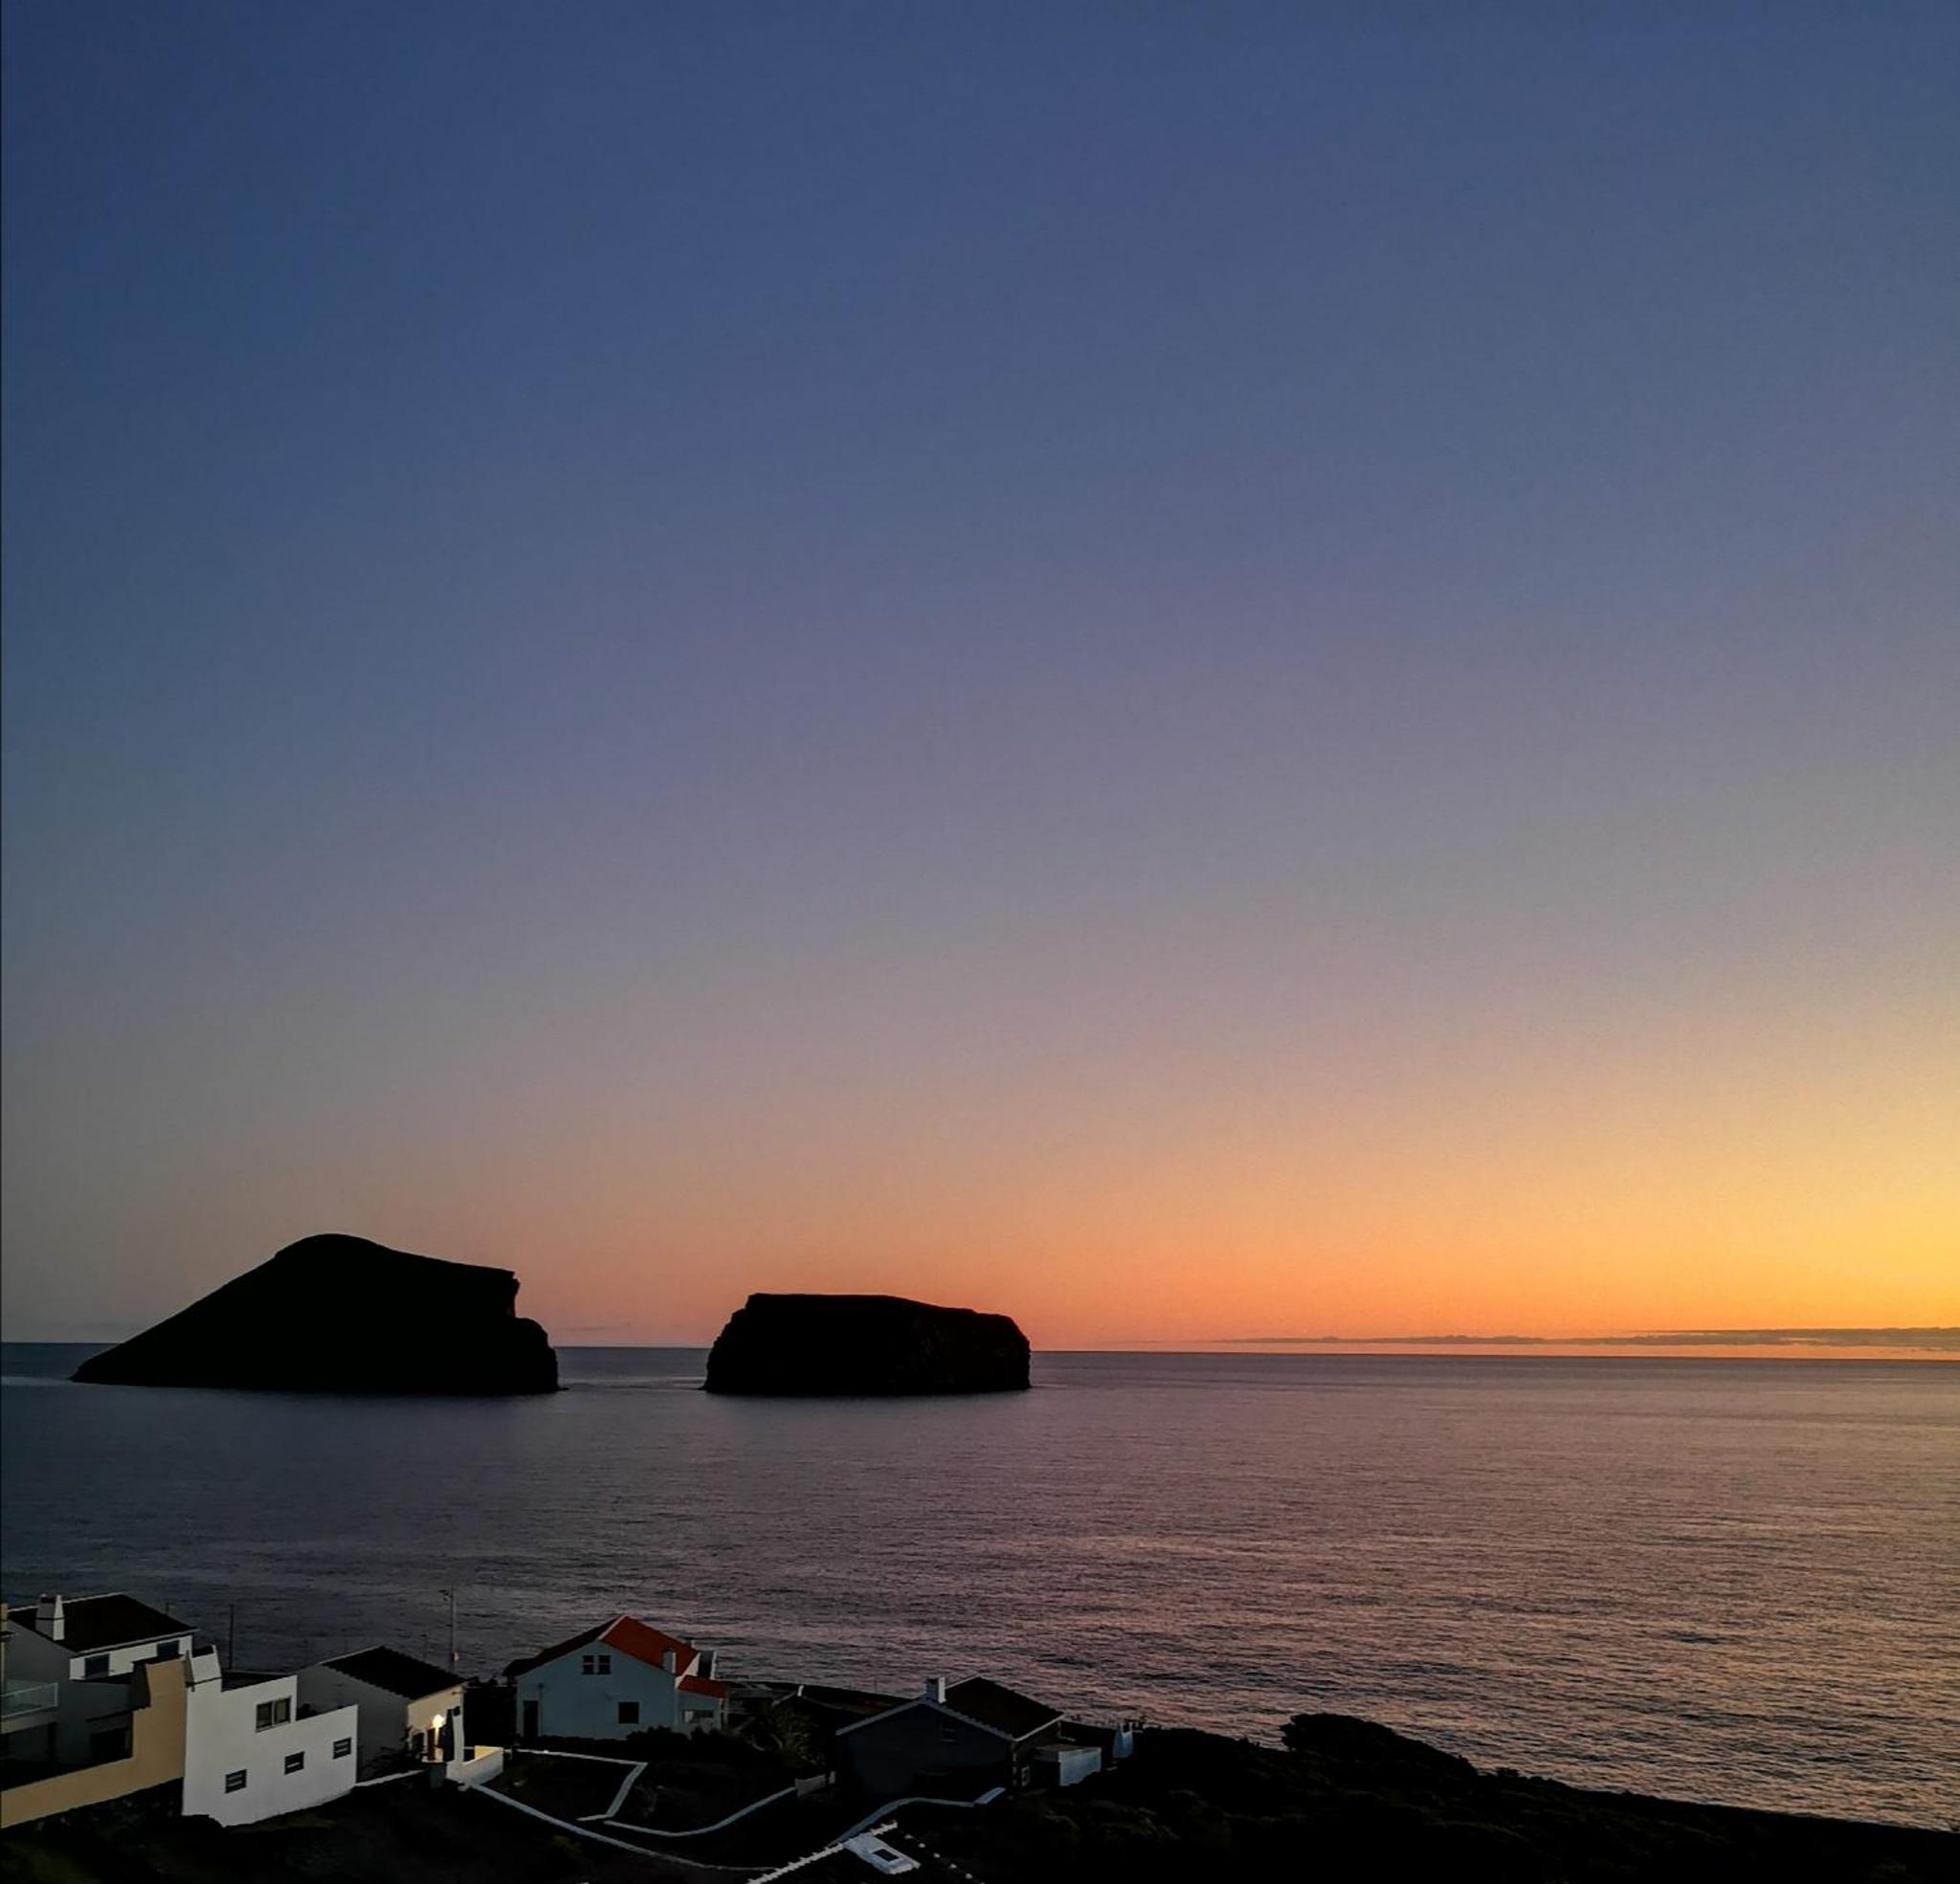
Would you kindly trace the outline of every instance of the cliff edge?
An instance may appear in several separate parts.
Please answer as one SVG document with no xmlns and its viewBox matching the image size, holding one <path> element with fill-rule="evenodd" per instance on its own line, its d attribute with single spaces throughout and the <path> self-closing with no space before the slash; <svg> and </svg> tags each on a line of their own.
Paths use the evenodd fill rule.
<svg viewBox="0 0 1960 1884">
<path fill-rule="evenodd" d="M 555 1391 L 558 1361 L 541 1325 L 514 1314 L 519 1283 L 513 1272 L 402 1252 L 358 1237 L 325 1234 L 304 1238 L 143 1333 L 84 1362 L 71 1378 L 83 1383 L 384 1394 L 498 1395 Z"/>
<path fill-rule="evenodd" d="M 884 1296 L 754 1294 L 730 1319 L 709 1352 L 704 1387 L 709 1392 L 769 1396 L 886 1396 L 972 1393 L 1027 1389 L 1029 1385 L 1029 1341 L 1011 1317 Z"/>
</svg>

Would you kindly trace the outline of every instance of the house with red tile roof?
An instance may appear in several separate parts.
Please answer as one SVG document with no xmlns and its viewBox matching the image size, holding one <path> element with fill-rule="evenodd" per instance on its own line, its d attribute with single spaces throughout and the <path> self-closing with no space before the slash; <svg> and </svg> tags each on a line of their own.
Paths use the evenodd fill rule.
<svg viewBox="0 0 1960 1884">
<path fill-rule="evenodd" d="M 521 1743 L 546 1738 L 623 1739 L 649 1727 L 692 1732 L 722 1729 L 726 1723 L 727 1686 L 714 1677 L 714 1654 L 624 1613 L 506 1666 L 503 1678 L 512 1686 L 517 1737 Z"/>
</svg>

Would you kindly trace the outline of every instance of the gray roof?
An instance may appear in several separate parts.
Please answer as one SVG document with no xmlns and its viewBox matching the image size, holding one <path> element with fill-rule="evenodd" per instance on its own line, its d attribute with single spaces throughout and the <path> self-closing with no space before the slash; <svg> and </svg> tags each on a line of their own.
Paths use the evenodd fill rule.
<svg viewBox="0 0 1960 1884">
<path fill-rule="evenodd" d="M 322 1665 L 407 1699 L 414 1699 L 460 1685 L 461 1675 L 391 1648 L 378 1646 L 328 1659 Z"/>
<path fill-rule="evenodd" d="M 190 1626 L 139 1600 L 119 1592 L 91 1597 L 63 1599 L 63 1630 L 59 1644 L 73 1652 L 86 1653 L 192 1633 Z M 10 1619 L 47 1636 L 41 1605 L 10 1610 Z"/>
</svg>

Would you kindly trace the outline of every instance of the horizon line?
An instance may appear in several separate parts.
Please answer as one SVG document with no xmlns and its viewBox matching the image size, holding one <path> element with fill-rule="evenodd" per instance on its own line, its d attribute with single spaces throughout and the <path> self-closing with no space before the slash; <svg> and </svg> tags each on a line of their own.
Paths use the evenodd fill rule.
<svg viewBox="0 0 1960 1884">
<path fill-rule="evenodd" d="M 1470 1334 L 1372 1335 L 1246 1335 L 1132 1338 L 1127 1343 L 1030 1345 L 1035 1352 L 1194 1353 L 1221 1349 L 1291 1348 L 1619 1348 L 1645 1350 L 1674 1347 L 1749 1347 L 1769 1349 L 1877 1348 L 1960 1356 L 1960 1325 L 1897 1325 L 1874 1327 L 1809 1327 L 1667 1330 L 1592 1335 Z M 605 1329 L 587 1325 L 553 1341 L 564 1347 L 706 1350 L 713 1341 L 680 1339 L 604 1340 Z M 131 1337 L 35 1338 L 6 1336 L 7 1345 L 111 1346 Z"/>
</svg>

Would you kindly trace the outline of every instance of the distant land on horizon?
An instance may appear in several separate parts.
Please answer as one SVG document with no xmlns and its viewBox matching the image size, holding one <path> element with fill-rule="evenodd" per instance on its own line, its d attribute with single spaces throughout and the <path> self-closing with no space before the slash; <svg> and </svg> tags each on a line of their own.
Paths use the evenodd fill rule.
<svg viewBox="0 0 1960 1884">
<path fill-rule="evenodd" d="M 1818 1348 L 1873 1347 L 1960 1355 L 1960 1326 L 1849 1328 L 1778 1328 L 1664 1331 L 1597 1335 L 1452 1334 L 1367 1336 L 1313 1335 L 1265 1335 L 1220 1338 L 1215 1346 L 1444 1347 L 1477 1346 L 1662 1348 L 1683 1347 Z"/>
</svg>

